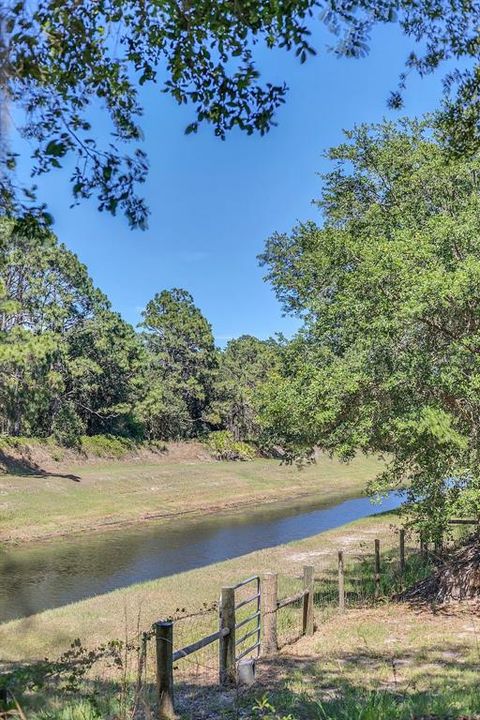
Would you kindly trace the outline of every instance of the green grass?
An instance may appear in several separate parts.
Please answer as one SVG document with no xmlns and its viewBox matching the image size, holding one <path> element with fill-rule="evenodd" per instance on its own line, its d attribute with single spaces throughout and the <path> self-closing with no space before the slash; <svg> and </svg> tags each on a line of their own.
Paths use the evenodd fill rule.
<svg viewBox="0 0 480 720">
<path fill-rule="evenodd" d="M 367 692 L 360 689 L 338 688 L 338 699 L 320 701 L 302 700 L 302 695 L 285 691 L 279 695 L 265 696 L 256 701 L 252 709 L 252 716 L 264 720 L 367 720 L 407 720 L 418 719 L 433 720 L 463 718 L 478 718 L 477 714 L 480 710 L 480 695 L 471 677 L 468 688 L 459 686 L 453 689 L 445 685 L 434 692 L 412 693 L 401 694 L 379 690 Z M 283 711 L 276 708 L 282 707 Z"/>
<path fill-rule="evenodd" d="M 440 612 L 424 608 L 412 608 L 403 604 L 390 603 L 370 608 L 351 610 L 341 616 L 336 614 L 323 624 L 312 638 L 304 638 L 286 652 L 268 662 L 260 669 L 260 688 L 249 693 L 243 702 L 248 708 L 254 698 L 266 697 L 276 713 L 265 711 L 264 718 L 290 715 L 297 720 L 408 720 L 415 718 L 446 718 L 470 717 L 480 712 L 480 693 L 478 685 L 480 658 L 478 643 L 479 622 L 475 609 L 467 605 L 452 607 Z"/>
<path fill-rule="evenodd" d="M 178 715 L 182 720 L 255 718 L 269 720 L 452 720 L 463 716 L 469 718 L 480 711 L 478 676 L 480 669 L 479 631 L 480 625 L 476 608 L 468 604 L 453 606 L 444 610 L 412 607 L 382 599 L 375 603 L 348 609 L 343 615 L 331 607 L 329 614 L 316 610 L 316 633 L 284 647 L 274 656 L 261 659 L 254 688 L 227 691 L 219 689 L 212 654 L 199 657 L 198 665 L 177 663 L 174 671 Z M 107 670 L 104 666 L 73 695 L 54 687 L 47 693 L 20 697 L 29 720 L 125 720 L 132 717 L 132 707 L 135 702 L 135 657 L 119 669 Z M 380 535 L 383 546 L 393 545 L 387 575 L 394 581 L 394 537 L 389 526 L 395 516 L 389 515 L 382 518 L 368 519 L 328 533 L 327 543 L 317 545 L 317 553 L 342 543 L 349 544 L 352 567 L 357 576 L 368 575 L 369 555 L 358 554 L 372 535 Z M 306 541 L 274 549 L 269 561 L 279 563 L 282 571 L 280 596 L 297 589 L 290 573 L 296 556 L 314 552 Z M 154 666 L 152 656 L 140 697 L 151 711 L 155 703 Z M 187 633 L 206 634 L 215 612 L 187 622 Z M 280 630 L 295 630 L 298 614 L 281 611 Z M 317 555 L 317 571 L 332 569 L 333 558 Z M 69 608 L 71 613 L 81 617 L 88 601 Z M 225 570 L 226 562 L 212 568 L 208 581 Z M 413 565 L 409 570 L 412 580 L 422 569 Z M 18 624 L 11 624 L 11 630 L 21 639 Z M 194 587 L 192 573 L 185 573 L 190 586 Z M 357 533 L 357 545 L 351 543 L 351 533 Z M 59 610 L 48 616 L 54 622 Z M 257 561 L 258 553 L 245 557 Z M 35 620 L 29 629 L 35 632 Z"/>
<path fill-rule="evenodd" d="M 179 663 L 175 673 L 180 717 L 184 720 L 252 718 L 300 720 L 409 720 L 434 717 L 448 720 L 480 713 L 478 683 L 480 626 L 476 612 L 467 605 L 444 612 L 414 609 L 387 601 L 387 596 L 399 586 L 395 512 L 355 522 L 307 539 L 256 552 L 215 565 L 117 591 L 0 626 L 1 661 L 5 663 L 26 662 L 60 655 L 77 636 L 90 648 L 113 638 L 131 638 L 160 618 L 174 614 L 178 608 L 189 611 L 216 600 L 222 586 L 232 584 L 253 573 L 279 572 L 281 598 L 299 589 L 303 565 L 314 565 L 317 579 L 316 606 L 316 634 L 285 647 L 276 657 L 261 660 L 257 683 L 251 690 L 219 692 L 216 680 L 216 649 L 214 645 L 195 664 Z M 185 513 L 213 512 L 231 506 L 296 498 L 296 502 L 316 496 L 331 501 L 358 494 L 379 467 L 374 461 L 359 457 L 350 467 L 324 459 L 302 471 L 263 459 L 241 464 L 203 461 L 193 457 L 173 460 L 167 456 L 160 461 L 114 461 L 66 466 L 44 473 L 1 476 L 1 539 L 19 541 L 101 526 L 107 522 L 134 522 L 147 515 Z M 86 679 L 81 692 L 72 695 L 59 689 L 19 697 L 29 720 L 126 720 L 133 716 L 135 663 L 129 660 L 126 668 L 103 667 Z M 175 643 L 177 648 L 213 630 L 217 622 L 215 610 L 202 617 L 176 623 Z M 335 609 L 337 550 L 344 550 L 349 607 L 343 616 Z M 279 636 L 282 643 L 298 635 L 301 611 L 295 608 L 279 612 Z M 382 597 L 377 604 L 372 603 L 373 540 L 380 537 L 382 549 Z M 142 699 L 150 709 L 154 701 L 153 658 L 149 657 L 147 684 L 142 689 Z M 425 571 L 410 559 L 406 584 Z"/>
<path fill-rule="evenodd" d="M 147 461 L 141 458 L 118 461 L 99 460 L 85 464 L 70 465 L 27 472 L 0 475 L 0 543 L 14 543 L 51 538 L 64 534 L 144 521 L 150 518 L 184 517 L 282 500 L 320 497 L 328 502 L 361 494 L 367 481 L 379 471 L 380 465 L 375 459 L 360 457 L 347 465 L 325 458 L 301 470 L 291 466 L 280 465 L 279 461 L 258 459 L 247 463 L 207 461 L 196 457 L 196 449 L 191 450 L 182 460 L 168 455 Z"/>
<path fill-rule="evenodd" d="M 239 717 L 252 720 L 347 720 L 449 720 L 478 717 L 480 710 L 480 695 L 478 689 L 478 657 L 471 654 L 467 643 L 463 646 L 457 669 L 440 658 L 434 648 L 423 648 L 414 671 L 405 674 L 388 688 L 373 665 L 366 671 L 362 663 L 362 678 L 346 679 L 339 670 L 330 687 L 326 687 L 325 674 L 318 657 L 302 657 L 296 669 L 291 658 L 285 659 L 283 668 L 280 660 L 275 667 L 271 663 L 259 668 L 259 681 L 252 689 L 238 693 L 220 691 L 212 685 L 203 687 L 191 683 L 177 692 L 177 711 L 179 720 L 193 720 L 207 717 L 211 719 L 235 720 Z M 136 695 L 132 683 L 126 687 L 120 682 L 93 682 L 84 686 L 76 695 L 61 693 L 48 694 L 42 700 L 32 697 L 20 699 L 29 720 L 123 720 L 131 718 Z M 155 690 L 151 681 L 141 689 L 141 699 L 151 713 L 155 703 Z M 451 644 L 451 637 L 443 638 L 440 624 L 437 629 L 437 642 L 442 641 L 446 650 Z M 414 654 L 417 648 L 412 647 L 409 654 Z M 433 666 L 437 673 L 430 677 Z M 342 660 L 340 652 L 336 660 Z M 267 669 L 270 677 L 265 679 Z"/>
</svg>

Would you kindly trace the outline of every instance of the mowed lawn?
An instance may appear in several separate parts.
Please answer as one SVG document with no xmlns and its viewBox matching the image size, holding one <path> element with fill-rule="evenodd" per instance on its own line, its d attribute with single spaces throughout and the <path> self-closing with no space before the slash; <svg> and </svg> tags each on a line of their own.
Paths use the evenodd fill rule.
<svg viewBox="0 0 480 720">
<path fill-rule="evenodd" d="M 262 503 L 312 496 L 319 497 L 328 502 L 358 495 L 363 491 L 368 480 L 375 476 L 381 467 L 380 462 L 372 458 L 359 457 L 347 465 L 322 456 L 316 463 L 299 470 L 296 466 L 281 465 L 277 460 L 258 459 L 250 462 L 221 462 L 202 459 L 169 459 L 168 455 L 158 460 L 135 459 L 98 462 L 75 466 L 62 466 L 58 471 L 0 475 L 0 543 L 15 543 L 45 539 L 72 533 L 143 521 L 153 518 L 181 517 Z"/>
</svg>

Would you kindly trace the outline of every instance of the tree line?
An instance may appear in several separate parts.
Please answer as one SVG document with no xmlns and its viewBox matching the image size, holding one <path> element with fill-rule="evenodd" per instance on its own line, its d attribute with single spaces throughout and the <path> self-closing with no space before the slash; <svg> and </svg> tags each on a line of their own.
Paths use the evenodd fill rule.
<svg viewBox="0 0 480 720">
<path fill-rule="evenodd" d="M 212 430 L 227 430 L 238 441 L 255 441 L 259 432 L 255 401 L 256 390 L 276 365 L 280 345 L 274 340 L 262 340 L 246 335 L 231 341 L 223 351 L 216 348 L 211 326 L 187 291 L 180 289 L 162 290 L 146 304 L 139 327 L 135 329 L 114 312 L 106 296 L 94 286 L 86 267 L 49 231 L 39 225 L 33 218 L 14 219 L 3 217 L 0 221 L 0 433 L 14 436 L 52 436 L 65 445 L 75 446 L 82 435 L 111 434 L 140 439 L 187 439 L 201 436 Z"/>
</svg>

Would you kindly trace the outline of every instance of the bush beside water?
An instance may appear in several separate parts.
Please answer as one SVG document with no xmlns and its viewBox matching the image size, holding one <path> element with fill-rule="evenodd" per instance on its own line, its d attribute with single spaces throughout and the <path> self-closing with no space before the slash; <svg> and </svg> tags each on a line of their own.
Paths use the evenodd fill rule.
<svg viewBox="0 0 480 720">
<path fill-rule="evenodd" d="M 225 430 L 212 432 L 206 437 L 205 443 L 214 457 L 219 460 L 237 460 L 244 461 L 253 460 L 256 454 L 254 448 L 247 443 L 235 440 L 233 434 Z"/>
</svg>

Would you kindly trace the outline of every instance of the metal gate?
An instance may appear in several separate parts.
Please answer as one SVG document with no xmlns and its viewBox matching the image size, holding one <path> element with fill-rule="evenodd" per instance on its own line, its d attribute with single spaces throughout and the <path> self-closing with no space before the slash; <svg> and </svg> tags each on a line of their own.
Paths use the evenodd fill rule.
<svg viewBox="0 0 480 720">
<path fill-rule="evenodd" d="M 235 624 L 235 631 L 255 621 L 255 627 L 251 630 L 247 631 L 244 635 L 235 640 L 235 660 L 237 664 L 242 658 L 256 650 L 257 652 L 257 658 L 260 653 L 261 629 L 261 599 L 260 576 L 252 576 L 232 587 L 235 591 L 250 584 L 254 585 L 256 589 L 256 593 L 235 605 L 235 614 L 240 609 L 254 603 L 256 608 L 255 612 Z M 247 640 L 255 635 L 256 637 L 254 644 L 238 652 L 240 648 Z"/>
</svg>

